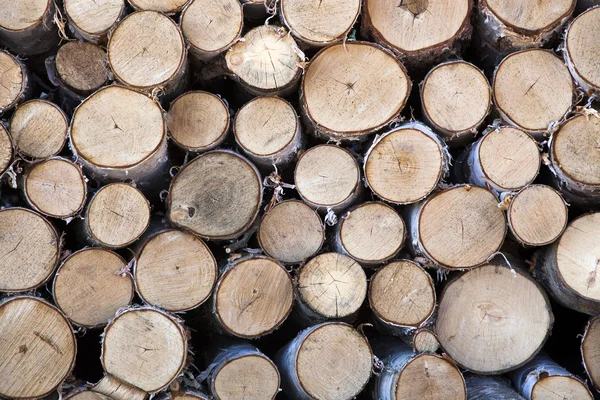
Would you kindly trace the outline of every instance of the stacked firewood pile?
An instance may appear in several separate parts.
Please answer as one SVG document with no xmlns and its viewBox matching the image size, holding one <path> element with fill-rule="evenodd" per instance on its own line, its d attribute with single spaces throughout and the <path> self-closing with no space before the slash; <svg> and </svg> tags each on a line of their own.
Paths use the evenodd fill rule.
<svg viewBox="0 0 600 400">
<path fill-rule="evenodd" d="M 231 399 L 592 399 L 600 386 L 600 102 L 600 2 L 594 0 L 107 0 L 0 0 L 0 397 L 9 399 L 134 400 L 156 397 L 164 400 Z"/>
</svg>

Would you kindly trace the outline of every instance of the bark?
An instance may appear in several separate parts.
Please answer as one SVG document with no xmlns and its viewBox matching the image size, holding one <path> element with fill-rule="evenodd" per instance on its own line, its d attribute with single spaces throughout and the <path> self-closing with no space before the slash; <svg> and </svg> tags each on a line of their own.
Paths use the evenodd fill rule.
<svg viewBox="0 0 600 400">
<path fill-rule="evenodd" d="M 13 142 L 10 134 L 3 124 L 0 123 L 0 178 L 2 178 L 7 170 L 11 165 L 13 161 L 14 153 L 13 146 Z"/>
<path fill-rule="evenodd" d="M 9 21 L 0 27 L 0 39 L 7 48 L 13 53 L 23 56 L 31 56 L 41 54 L 50 50 L 58 44 L 60 40 L 57 27 L 54 21 L 56 9 L 54 1 L 48 1 L 43 11 L 38 7 L 40 2 L 36 1 L 34 7 L 30 10 L 25 3 L 12 3 L 6 11 L 8 16 Z M 17 19 L 27 21 L 27 25 Z M 40 14 L 36 14 L 39 10 Z"/>
<path fill-rule="evenodd" d="M 497 376 L 483 376 L 472 374 L 468 374 L 465 378 L 468 396 L 467 400 L 485 400 L 493 398 L 497 399 L 514 400 L 524 400 L 524 398 L 512 387 L 507 379 Z"/>
<path fill-rule="evenodd" d="M 592 317 L 586 326 L 581 343 L 581 352 L 583 364 L 587 375 L 590 379 L 590 383 L 597 391 L 600 390 L 600 366 L 597 349 L 598 349 L 598 344 L 600 337 L 600 325 L 598 317 Z"/>
</svg>

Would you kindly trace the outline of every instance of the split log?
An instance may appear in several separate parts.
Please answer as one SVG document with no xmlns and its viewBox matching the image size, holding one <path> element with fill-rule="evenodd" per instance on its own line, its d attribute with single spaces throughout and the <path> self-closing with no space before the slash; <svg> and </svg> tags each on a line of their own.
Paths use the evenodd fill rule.
<svg viewBox="0 0 600 400">
<path fill-rule="evenodd" d="M 467 395 L 467 400 L 485 400 L 492 399 L 515 400 L 525 400 L 521 395 L 517 393 L 508 380 L 500 376 L 484 376 L 472 374 L 469 374 L 465 376 L 468 397 Z"/>
<path fill-rule="evenodd" d="M 422 200 L 433 191 L 447 174 L 450 161 L 450 156 L 444 143 L 424 124 L 416 122 L 403 125 L 386 133 L 375 140 L 365 156 L 364 161 L 365 180 L 368 187 L 380 198 L 391 203 L 403 205 L 412 203 Z"/>
<path fill-rule="evenodd" d="M 568 69 L 559 57 L 549 50 L 533 49 L 513 53 L 504 58 L 495 71 L 492 87 L 493 91 L 493 99 L 497 111 L 505 122 L 527 132 L 535 138 L 540 140 L 550 135 L 572 109 L 574 101 L 574 84 Z"/>
<path fill-rule="evenodd" d="M 434 265 L 450 269 L 467 269 L 476 267 L 485 263 L 494 253 L 498 252 L 503 243 L 507 230 L 506 218 L 503 212 L 498 206 L 498 201 L 492 192 L 479 187 L 466 185 L 460 185 L 452 188 L 441 190 L 421 202 L 416 204 L 406 211 L 407 215 L 405 219 L 408 226 L 410 249 L 415 256 L 424 257 Z"/>
<path fill-rule="evenodd" d="M 134 277 L 137 291 L 143 301 L 151 305 L 160 307 L 171 312 L 179 312 L 194 309 L 207 300 L 215 284 L 217 277 L 217 263 L 212 253 L 206 244 L 200 239 L 190 234 L 181 231 L 168 229 L 158 233 L 146 240 L 142 246 L 134 270 Z"/>
<path fill-rule="evenodd" d="M 88 328 L 93 328 L 106 325 L 119 309 L 129 306 L 133 300 L 134 290 L 133 279 L 127 270 L 128 264 L 121 256 L 107 249 L 95 248 L 85 248 L 70 255 L 59 268 L 53 283 L 52 292 L 56 304 L 70 321 L 76 325 Z"/>
<path fill-rule="evenodd" d="M 541 287 L 525 272 L 518 268 L 512 269 L 506 266 L 489 264 L 466 272 L 449 282 L 441 294 L 435 331 L 445 352 L 461 367 L 478 374 L 497 375 L 524 365 L 540 350 L 551 330 L 554 319 L 547 296 Z"/>
<path fill-rule="evenodd" d="M 406 103 L 411 90 L 411 82 L 403 65 L 390 52 L 375 44 L 366 42 L 350 42 L 330 45 L 320 51 L 312 58 L 303 78 L 301 88 L 301 104 L 306 125 L 314 135 L 328 139 L 341 140 L 357 140 L 380 129 L 399 116 Z"/>
<path fill-rule="evenodd" d="M 328 322 L 311 327 L 301 332 L 289 343 L 278 352 L 275 361 L 281 374 L 283 391 L 291 398 L 296 400 L 310 398 L 333 399 L 352 399 L 362 391 L 371 376 L 372 362 L 372 353 L 369 343 L 363 335 L 349 325 L 338 322 Z"/>
<path fill-rule="evenodd" d="M 271 333 L 283 323 L 290 313 L 293 305 L 294 297 L 292 278 L 284 267 L 274 259 L 260 256 L 253 256 L 233 261 L 222 273 L 215 287 L 212 306 L 213 313 L 219 325 L 229 334 L 242 338 L 257 338 Z"/>
<path fill-rule="evenodd" d="M 12 162 L 14 154 L 12 142 L 12 139 L 7 129 L 0 122 L 0 178 L 4 173 L 10 166 Z"/>
<path fill-rule="evenodd" d="M 284 168 L 294 160 L 303 143 L 300 121 L 295 110 L 289 102 L 274 96 L 263 96 L 254 98 L 237 111 L 233 124 L 233 130 L 236 142 L 244 152 L 257 166 L 265 168 L 272 169 L 274 165 L 280 168 Z"/>
<path fill-rule="evenodd" d="M 173 15 L 181 11 L 186 4 L 190 0 L 127 0 L 130 5 L 137 11 L 144 11 L 148 10 L 153 11 L 157 11 L 167 15 Z"/>
<path fill-rule="evenodd" d="M 73 35 L 79 39 L 98 44 L 106 44 L 108 33 L 112 31 L 126 12 L 124 0 L 97 0 L 93 1 L 85 0 L 63 0 L 65 15 L 68 21 L 68 26 Z"/>
<path fill-rule="evenodd" d="M 10 122 L 10 133 L 12 137 L 14 147 L 16 152 L 35 159 L 44 159 L 58 154 L 64 146 L 66 141 L 68 128 L 68 120 L 65 114 L 57 105 L 45 100 L 35 99 L 26 102 L 17 107 L 12 116 Z"/>
<path fill-rule="evenodd" d="M 350 256 L 365 266 L 375 266 L 396 256 L 402 248 L 406 237 L 406 228 L 403 220 L 396 210 L 382 202 L 365 202 L 355 207 L 341 217 L 335 228 L 335 232 L 331 244 L 337 252 Z"/>
<path fill-rule="evenodd" d="M 564 43 L 564 55 L 567 66 L 573 77 L 577 83 L 586 93 L 589 97 L 593 94 L 600 94 L 600 73 L 597 69 L 598 54 L 600 53 L 600 8 L 596 7 L 588 10 L 573 20 L 566 32 Z M 596 5 L 600 4 L 596 0 Z"/>
<path fill-rule="evenodd" d="M 5 208 L 0 211 L 0 254 L 4 255 L 0 261 L 0 292 L 23 292 L 37 288 L 47 281 L 57 267 L 61 250 L 61 245 L 59 237 L 54 227 L 42 216 L 32 211 L 22 208 Z"/>
<path fill-rule="evenodd" d="M 0 114 L 10 110 L 15 107 L 29 96 L 32 88 L 32 84 L 29 77 L 28 71 L 23 62 L 6 51 L 0 51 Z"/>
<path fill-rule="evenodd" d="M 597 317 L 592 317 L 585 328 L 581 344 L 581 352 L 583 364 L 586 372 L 590 380 L 592 385 L 596 390 L 600 390 L 600 353 L 598 352 L 600 341 L 600 319 Z"/>
<path fill-rule="evenodd" d="M 300 263 L 314 256 L 321 248 L 325 240 L 325 229 L 319 215 L 311 208 L 299 200 L 289 200 L 277 204 L 264 214 L 257 232 L 257 238 L 261 247 L 267 255 L 285 263 L 295 264 Z"/>
<path fill-rule="evenodd" d="M 50 50 L 59 43 L 59 37 L 57 27 L 54 20 L 56 10 L 54 1 L 50 0 L 31 0 L 24 2 L 20 1 L 2 0 L 0 3 L 0 8 L 3 12 L 0 15 L 0 39 L 5 46 L 13 53 L 25 56 L 29 56 L 41 54 Z"/>
<path fill-rule="evenodd" d="M 436 353 L 440 348 L 440 344 L 436 334 L 428 328 L 419 328 L 410 336 L 412 340 L 411 342 L 413 349 L 416 353 Z"/>
<path fill-rule="evenodd" d="M 202 154 L 184 166 L 172 180 L 167 201 L 168 205 L 168 218 L 175 225 L 191 231 L 206 239 L 232 239 L 241 235 L 252 225 L 258 214 L 262 200 L 262 193 L 263 189 L 260 175 L 254 166 L 246 159 L 234 152 L 223 150 L 217 150 Z M 214 167 L 219 164 L 219 168 Z"/>
</svg>

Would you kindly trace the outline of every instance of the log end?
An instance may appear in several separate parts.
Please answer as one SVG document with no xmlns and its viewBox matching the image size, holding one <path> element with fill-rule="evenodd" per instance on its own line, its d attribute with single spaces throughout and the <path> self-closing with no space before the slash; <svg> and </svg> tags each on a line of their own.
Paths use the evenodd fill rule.
<svg viewBox="0 0 600 400">
<path fill-rule="evenodd" d="M 109 71 L 106 64 L 107 63 L 105 51 L 100 47 L 91 43 L 81 42 L 69 42 L 61 47 L 57 52 L 55 61 L 56 65 L 56 71 L 60 80 L 66 85 L 68 89 L 80 94 L 89 94 L 103 86 L 109 80 Z"/>
<path fill-rule="evenodd" d="M 279 390 L 280 380 L 279 372 L 273 362 L 263 355 L 257 354 L 252 354 L 233 359 L 228 362 L 218 370 L 213 378 L 212 384 L 215 397 L 222 400 L 236 400 L 241 398 L 256 399 L 274 399 Z"/>
</svg>

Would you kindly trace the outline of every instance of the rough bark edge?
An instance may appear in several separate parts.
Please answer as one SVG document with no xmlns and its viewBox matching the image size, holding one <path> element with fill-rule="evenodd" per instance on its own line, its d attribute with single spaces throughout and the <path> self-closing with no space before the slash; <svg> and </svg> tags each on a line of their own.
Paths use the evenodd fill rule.
<svg viewBox="0 0 600 400">
<path fill-rule="evenodd" d="M 4 44 L 15 53 L 25 56 L 31 56 L 47 52 L 57 45 L 60 40 L 57 27 L 54 21 L 56 7 L 53 0 L 47 0 L 47 6 L 42 16 L 28 27 L 20 30 L 13 30 L 0 27 L 0 38 Z"/>
<path fill-rule="evenodd" d="M 21 89 L 19 93 L 12 102 L 2 109 L 0 106 L 0 115 L 16 107 L 26 99 L 30 97 L 32 92 L 33 84 L 31 81 L 30 74 L 28 69 L 20 58 L 17 57 L 5 50 L 0 50 L 0 52 L 4 53 L 11 57 L 19 66 L 21 70 L 22 82 Z"/>
<path fill-rule="evenodd" d="M 181 11 L 189 4 L 190 0 L 186 0 L 185 4 L 179 7 L 166 11 L 157 11 L 161 13 L 167 16 L 172 16 L 180 12 Z M 139 11 L 155 11 L 157 10 L 141 8 L 137 5 L 135 0 L 127 0 L 127 2 L 134 10 L 134 12 Z"/>
<path fill-rule="evenodd" d="M 465 378 L 466 386 L 467 386 L 468 400 L 482 400 L 493 399 L 516 400 L 526 400 L 511 386 L 510 381 L 500 376 L 484 376 L 472 374 L 468 374 Z"/>
<path fill-rule="evenodd" d="M 10 152 L 9 159 L 5 167 L 0 167 L 0 188 L 3 179 L 6 172 L 10 170 L 15 156 L 14 142 L 10 133 L 9 130 L 1 120 L 0 123 L 0 134 L 5 133 L 10 145 Z"/>
<path fill-rule="evenodd" d="M 581 342 L 580 349 L 582 360 L 582 364 L 584 368 L 586 374 L 590 380 L 591 383 L 595 390 L 600 392 L 600 382 L 594 379 L 590 373 L 586 360 L 584 348 L 584 343 L 588 335 L 589 330 L 599 317 L 593 316 L 595 317 L 591 317 L 585 327 L 584 333 L 583 333 Z"/>
<path fill-rule="evenodd" d="M 121 0 L 122 5 L 120 13 L 115 20 L 111 26 L 101 32 L 88 32 L 79 27 L 73 20 L 69 14 L 67 9 L 65 6 L 65 15 L 68 22 L 68 27 L 70 32 L 78 39 L 84 41 L 90 42 L 97 45 L 104 45 L 107 43 L 110 32 L 112 32 L 127 13 L 125 4 L 125 0 Z"/>
</svg>

